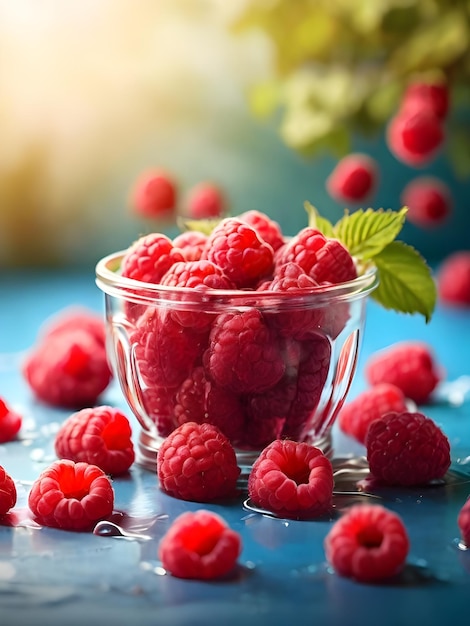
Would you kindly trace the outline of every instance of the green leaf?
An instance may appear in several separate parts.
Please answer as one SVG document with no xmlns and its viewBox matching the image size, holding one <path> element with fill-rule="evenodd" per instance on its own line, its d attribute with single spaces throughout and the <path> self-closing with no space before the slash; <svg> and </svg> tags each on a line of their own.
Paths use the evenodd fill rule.
<svg viewBox="0 0 470 626">
<path fill-rule="evenodd" d="M 306 201 L 304 204 L 304 207 L 307 212 L 308 216 L 308 226 L 312 228 L 316 228 L 327 237 L 334 237 L 334 228 L 332 223 L 327 219 L 321 216 L 316 208 L 310 202 Z"/>
<path fill-rule="evenodd" d="M 217 224 L 221 221 L 219 218 L 209 219 L 186 219 L 182 217 L 177 218 L 177 224 L 181 231 L 198 231 L 203 233 L 209 235 Z"/>
<path fill-rule="evenodd" d="M 428 266 L 419 253 L 412 247 L 400 241 L 394 241 L 384 248 L 373 260 L 378 270 L 379 286 L 371 293 L 371 297 L 385 308 L 404 313 L 420 313 L 425 317 L 426 323 L 430 321 L 436 302 L 436 285 Z"/>
<path fill-rule="evenodd" d="M 404 207 L 397 211 L 380 209 L 375 211 L 370 208 L 366 210 L 360 209 L 350 214 L 346 213 L 344 217 L 339 220 L 334 229 L 335 236 L 345 245 L 353 256 L 362 260 L 372 259 L 378 254 L 389 244 L 395 240 L 404 223 L 408 209 Z"/>
</svg>

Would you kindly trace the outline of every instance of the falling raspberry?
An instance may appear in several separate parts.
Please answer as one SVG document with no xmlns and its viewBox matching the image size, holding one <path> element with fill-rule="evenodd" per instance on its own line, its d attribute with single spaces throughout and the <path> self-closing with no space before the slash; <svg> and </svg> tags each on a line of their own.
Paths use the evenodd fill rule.
<svg viewBox="0 0 470 626">
<path fill-rule="evenodd" d="M 460 532 L 461 538 L 466 547 L 470 549 L 470 498 L 467 498 L 466 502 L 462 506 L 458 514 L 457 521 Z"/>
<path fill-rule="evenodd" d="M 331 173 L 326 182 L 326 186 L 329 193 L 333 198 L 339 202 L 350 203 L 356 204 L 362 202 L 371 196 L 377 186 L 378 178 L 378 166 L 375 160 L 367 155 L 354 153 L 347 156 L 340 160 Z"/>
<path fill-rule="evenodd" d="M 423 485 L 431 481 L 443 478 L 451 463 L 449 441 L 441 429 L 429 418 L 421 413 L 390 413 L 374 421 L 369 427 L 366 438 L 367 456 L 372 476 L 387 484 L 407 487 Z"/>
<path fill-rule="evenodd" d="M 207 423 L 199 424 L 192 422 L 187 422 L 175 429 L 163 442 L 158 452 L 157 459 L 157 474 L 162 490 L 172 496 L 185 500 L 200 502 L 207 502 L 228 497 L 233 497 L 236 493 L 236 484 L 240 473 L 234 449 L 228 439 L 216 426 Z"/>
<path fill-rule="evenodd" d="M 61 426 L 55 437 L 55 450 L 58 457 L 96 465 L 106 473 L 112 475 L 118 475 L 127 472 L 134 461 L 135 456 L 131 437 L 132 433 L 129 421 L 125 414 L 117 408 L 106 406 L 99 406 L 91 408 L 85 408 L 71 415 Z"/>
<path fill-rule="evenodd" d="M 278 439 L 266 446 L 254 463 L 249 476 L 248 489 L 249 497 L 254 505 L 274 513 L 279 516 L 290 518 L 315 517 L 327 513 L 331 506 L 334 481 L 331 463 L 321 450 L 306 443 Z"/>
<path fill-rule="evenodd" d="M 381 505 L 353 505 L 333 526 L 325 538 L 324 545 L 327 560 L 337 573 L 342 576 L 355 579 L 360 582 L 378 582 L 383 581 L 399 573 L 404 567 L 409 549 L 409 541 L 405 525 L 398 515 Z"/>
<path fill-rule="evenodd" d="M 175 181 L 169 173 L 162 170 L 151 170 L 142 174 L 135 183 L 131 195 L 131 207 L 135 214 L 141 217 L 146 218 L 167 219 L 173 217 L 176 209 L 177 193 L 177 186 Z"/>
<path fill-rule="evenodd" d="M 401 203 L 408 207 L 407 219 L 418 226 L 425 228 L 432 228 L 440 225 L 448 218 L 451 211 L 452 203 L 452 198 L 450 190 L 445 183 L 434 177 L 423 176 L 413 179 L 404 189 L 401 195 Z"/>
<path fill-rule="evenodd" d="M 230 528 L 222 517 L 212 512 L 203 510 L 185 512 L 175 519 L 159 544 L 158 554 L 164 568 L 175 577 L 190 579 L 210 580 L 222 577 L 230 573 L 235 567 L 242 548 L 241 536 Z"/>
<path fill-rule="evenodd" d="M 186 202 L 186 212 L 187 216 L 193 219 L 207 219 L 221 217 L 225 211 L 226 205 L 226 200 L 221 188 L 213 183 L 207 182 L 202 182 L 190 189 Z"/>
<path fill-rule="evenodd" d="M 15 484 L 12 478 L 1 465 L 0 467 L 0 517 L 6 515 L 15 505 L 17 501 L 17 493 Z"/>
<path fill-rule="evenodd" d="M 441 263 L 437 272 L 437 287 L 439 299 L 444 305 L 468 308 L 470 305 L 470 250 L 458 250 L 448 255 Z"/>
<path fill-rule="evenodd" d="M 401 110 L 412 112 L 427 109 L 431 111 L 438 119 L 443 120 L 447 117 L 450 106 L 449 88 L 445 82 L 438 82 L 430 83 L 419 81 L 411 83 L 406 89 L 401 104 Z"/>
<path fill-rule="evenodd" d="M 428 164 L 436 155 L 444 142 L 444 132 L 441 121 L 428 109 L 422 109 L 416 112 L 408 113 L 406 110 L 397 114 L 391 121 L 387 130 L 387 141 L 389 149 L 397 159 L 414 168 Z"/>
<path fill-rule="evenodd" d="M 83 531 L 92 529 L 96 522 L 104 519 L 112 513 L 114 504 L 114 493 L 109 477 L 97 466 L 82 462 L 76 463 L 69 460 L 60 460 L 53 463 L 40 474 L 33 484 L 28 499 L 28 504 L 30 509 L 40 523 L 47 526 L 68 530 Z"/>
<path fill-rule="evenodd" d="M 14 439 L 20 430 L 22 425 L 22 416 L 18 413 L 10 408 L 4 400 L 0 397 L 0 443 L 5 443 Z"/>
</svg>

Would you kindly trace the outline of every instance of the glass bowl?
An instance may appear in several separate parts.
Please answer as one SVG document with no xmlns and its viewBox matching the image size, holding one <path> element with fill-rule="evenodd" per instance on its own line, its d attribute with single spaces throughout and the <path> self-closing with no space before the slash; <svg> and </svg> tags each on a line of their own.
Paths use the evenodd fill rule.
<svg viewBox="0 0 470 626">
<path fill-rule="evenodd" d="M 354 280 L 337 285 L 318 287 L 308 291 L 285 292 L 234 290 L 203 290 L 170 287 L 136 281 L 119 275 L 124 251 L 104 257 L 96 266 L 96 283 L 104 293 L 109 359 L 125 398 L 141 427 L 137 444 L 137 462 L 154 471 L 160 445 L 172 430 L 186 421 L 207 422 L 217 425 L 233 444 L 242 473 L 247 474 L 262 449 L 276 438 L 288 438 L 313 444 L 332 457 L 331 429 L 349 390 L 355 371 L 365 323 L 367 296 L 379 284 L 374 267 Z"/>
</svg>

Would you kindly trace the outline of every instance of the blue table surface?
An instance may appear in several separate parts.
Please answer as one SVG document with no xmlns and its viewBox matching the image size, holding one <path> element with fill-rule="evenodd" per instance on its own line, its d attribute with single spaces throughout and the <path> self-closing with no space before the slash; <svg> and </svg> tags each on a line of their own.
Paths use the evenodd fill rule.
<svg viewBox="0 0 470 626">
<path fill-rule="evenodd" d="M 371 353 L 403 339 L 420 339 L 430 344 L 445 375 L 431 404 L 420 408 L 440 425 L 450 440 L 453 464 L 444 484 L 415 489 L 380 489 L 377 501 L 402 515 L 410 537 L 411 548 L 403 574 L 384 584 L 362 584 L 337 576 L 326 564 L 322 541 L 335 520 L 292 521 L 273 518 L 245 509 L 242 497 L 234 502 L 205 505 L 180 501 L 161 493 L 155 474 L 134 463 L 128 476 L 114 479 L 116 519 L 121 520 L 133 536 L 129 538 L 63 531 L 26 525 L 0 526 L 0 623 L 42 626 L 109 623 L 142 625 L 231 624 L 283 626 L 292 622 L 325 625 L 392 625 L 422 623 L 437 625 L 460 619 L 468 622 L 468 595 L 470 591 L 470 552 L 458 548 L 457 514 L 470 492 L 470 311 L 438 307 L 429 325 L 419 316 L 408 316 L 386 311 L 370 301 L 358 368 L 349 399 L 364 389 L 363 364 Z M 0 277 L 0 396 L 23 415 L 23 427 L 18 439 L 0 446 L 0 463 L 15 479 L 18 492 L 17 510 L 26 509 L 27 493 L 32 481 L 55 459 L 52 442 L 58 426 L 71 412 L 48 407 L 35 400 L 20 373 L 21 358 L 36 339 L 41 323 L 69 305 L 79 305 L 103 312 L 103 298 L 90 271 L 4 272 Z M 184 581 L 164 573 L 157 559 L 157 544 L 173 519 L 183 511 L 207 508 L 218 512 L 242 537 L 243 549 L 235 575 L 219 582 Z M 365 450 L 340 433 L 336 425 L 334 429 L 335 457 L 364 454 Z M 103 404 L 121 406 L 129 416 L 136 435 L 138 427 L 114 382 L 101 398 Z M 364 501 L 364 496 L 355 496 L 346 502 Z"/>
</svg>

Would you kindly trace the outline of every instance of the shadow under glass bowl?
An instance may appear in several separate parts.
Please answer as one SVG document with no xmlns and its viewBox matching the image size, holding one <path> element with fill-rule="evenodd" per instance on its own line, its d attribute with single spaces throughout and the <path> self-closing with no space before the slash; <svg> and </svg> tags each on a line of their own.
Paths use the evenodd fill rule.
<svg viewBox="0 0 470 626">
<path fill-rule="evenodd" d="M 349 390 L 355 371 L 365 324 L 367 297 L 378 284 L 377 274 L 374 268 L 352 281 L 336 285 L 323 286 L 307 291 L 283 292 L 237 290 L 204 290 L 171 287 L 141 282 L 120 276 L 120 267 L 124 252 L 120 251 L 103 258 L 96 266 L 96 283 L 104 294 L 109 359 L 125 398 L 141 427 L 137 448 L 137 461 L 146 468 L 155 470 L 158 450 L 165 438 L 179 425 L 189 421 L 214 423 L 229 438 L 235 449 L 242 475 L 247 473 L 263 448 L 275 439 L 284 438 L 307 442 L 320 448 L 328 456 L 332 456 L 331 429 Z"/>
</svg>

